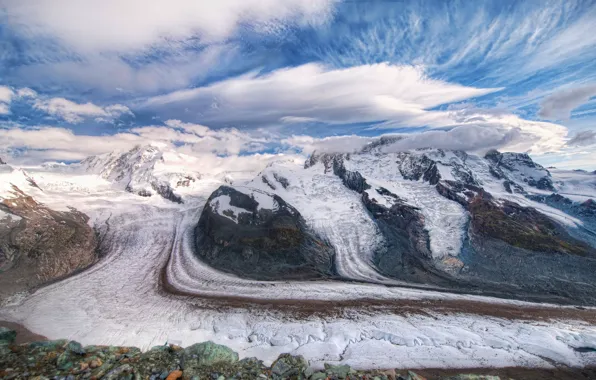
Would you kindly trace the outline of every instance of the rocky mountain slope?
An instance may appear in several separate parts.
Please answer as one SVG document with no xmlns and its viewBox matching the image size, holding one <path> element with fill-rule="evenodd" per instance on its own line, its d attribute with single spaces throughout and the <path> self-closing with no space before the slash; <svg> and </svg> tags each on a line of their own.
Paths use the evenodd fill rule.
<svg viewBox="0 0 596 380">
<path fill-rule="evenodd" d="M 334 250 L 310 231 L 300 213 L 278 196 L 255 190 L 238 189 L 228 186 L 221 186 L 211 196 L 207 202 L 196 229 L 196 249 L 201 258 L 220 270 L 258 279 L 308 279 L 334 276 Z"/>
<path fill-rule="evenodd" d="M 489 152 L 483 158 L 460 151 L 424 150 L 390 153 L 391 141 L 382 139 L 355 154 L 312 154 L 301 168 L 293 162 L 277 162 L 270 165 L 245 186 L 244 193 L 263 194 L 282 200 L 300 213 L 314 233 L 334 249 L 336 274 L 344 279 L 387 283 L 391 281 L 508 297 L 559 302 L 596 303 L 596 228 L 593 197 L 596 193 L 596 178 L 592 173 L 576 172 L 571 182 L 562 171 L 559 177 L 536 163 L 527 154 Z M 234 205 L 220 206 L 220 214 L 234 213 Z M 212 208 L 206 207 L 200 220 L 205 219 Z M 248 271 L 244 276 L 254 278 L 254 273 Z"/>
<path fill-rule="evenodd" d="M 97 240 L 94 230 L 88 223 L 89 217 L 73 208 L 66 211 L 57 211 L 41 203 L 21 189 L 44 192 L 35 181 L 26 171 L 13 169 L 6 165 L 3 171 L 11 176 L 6 179 L 2 177 L 3 182 L 0 188 L 0 301 L 13 294 L 34 289 L 39 286 L 61 278 L 88 267 L 97 259 Z"/>
</svg>

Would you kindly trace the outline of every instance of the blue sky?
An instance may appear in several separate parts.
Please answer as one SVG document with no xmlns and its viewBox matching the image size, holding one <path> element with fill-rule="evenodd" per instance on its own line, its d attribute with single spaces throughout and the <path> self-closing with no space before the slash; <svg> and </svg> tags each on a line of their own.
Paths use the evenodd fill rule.
<svg viewBox="0 0 596 380">
<path fill-rule="evenodd" d="M 0 153 L 18 161 L 73 160 L 154 140 L 192 152 L 227 155 L 356 148 L 369 141 L 365 138 L 390 133 L 403 133 L 412 148 L 432 146 L 481 152 L 491 148 L 528 152 L 543 164 L 596 170 L 596 160 L 591 158 L 596 146 L 596 7 L 595 1 L 443 1 L 228 0 L 212 1 L 104 0 L 0 0 Z"/>
</svg>

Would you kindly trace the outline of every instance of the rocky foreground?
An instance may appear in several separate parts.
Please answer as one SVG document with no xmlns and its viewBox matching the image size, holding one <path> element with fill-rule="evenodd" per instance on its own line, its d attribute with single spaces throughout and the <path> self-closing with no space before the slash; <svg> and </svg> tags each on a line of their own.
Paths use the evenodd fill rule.
<svg viewBox="0 0 596 380">
<path fill-rule="evenodd" d="M 256 358 L 247 358 L 240 360 L 238 354 L 228 347 L 210 342 L 199 343 L 185 348 L 173 345 L 156 346 L 145 352 L 135 347 L 105 346 L 82 346 L 79 342 L 64 340 L 44 341 L 16 344 L 16 331 L 0 326 L 0 379 L 147 379 L 156 380 L 197 379 L 221 380 L 234 379 L 269 379 L 354 380 L 359 379 L 382 380 L 424 380 L 428 379 L 471 380 L 488 380 L 511 379 L 512 374 L 516 379 L 595 379 L 596 369 L 558 369 L 554 370 L 508 369 L 480 369 L 473 373 L 458 373 L 452 370 L 427 370 L 417 371 L 393 369 L 387 370 L 357 371 L 346 365 L 325 365 L 323 369 L 312 369 L 303 357 L 283 353 L 269 368 Z"/>
</svg>

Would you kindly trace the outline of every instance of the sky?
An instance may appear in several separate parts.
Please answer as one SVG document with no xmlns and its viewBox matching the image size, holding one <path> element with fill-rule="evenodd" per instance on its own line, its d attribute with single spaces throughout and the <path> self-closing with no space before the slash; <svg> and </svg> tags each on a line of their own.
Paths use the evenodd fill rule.
<svg viewBox="0 0 596 380">
<path fill-rule="evenodd" d="M 398 149 L 432 148 L 459 149 L 481 154 L 490 149 L 528 153 L 545 166 L 596 170 L 596 1 L 304 0 L 0 0 L 0 155 L 7 161 L 30 164 L 52 161 L 74 162 L 91 155 L 129 149 L 138 144 L 161 143 L 186 153 L 227 157 L 357 150 L 379 135 L 402 135 Z"/>
</svg>

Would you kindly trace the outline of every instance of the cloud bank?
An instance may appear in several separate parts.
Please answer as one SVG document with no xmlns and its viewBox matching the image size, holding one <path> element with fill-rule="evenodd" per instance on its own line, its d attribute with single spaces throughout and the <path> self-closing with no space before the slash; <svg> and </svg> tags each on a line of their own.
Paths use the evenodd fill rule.
<svg viewBox="0 0 596 380">
<path fill-rule="evenodd" d="M 213 130 L 202 125 L 183 123 L 177 120 L 167 120 L 164 125 L 133 128 L 129 131 L 110 135 L 96 136 L 75 134 L 71 129 L 45 126 L 33 129 L 24 129 L 16 127 L 0 129 L 0 152 L 8 153 L 20 161 L 37 162 L 51 160 L 77 161 L 92 155 L 96 155 L 116 151 L 122 151 L 130 149 L 135 146 L 153 143 L 161 143 L 173 149 L 200 154 L 233 155 L 263 151 L 273 141 L 267 134 L 256 131 L 252 134 L 244 133 L 235 129 Z"/>
<path fill-rule="evenodd" d="M 541 117 L 547 119 L 567 119 L 570 117 L 571 111 L 588 102 L 592 97 L 596 96 L 596 84 L 582 86 L 558 90 L 544 99 L 541 103 L 541 107 L 538 114 Z"/>
</svg>

